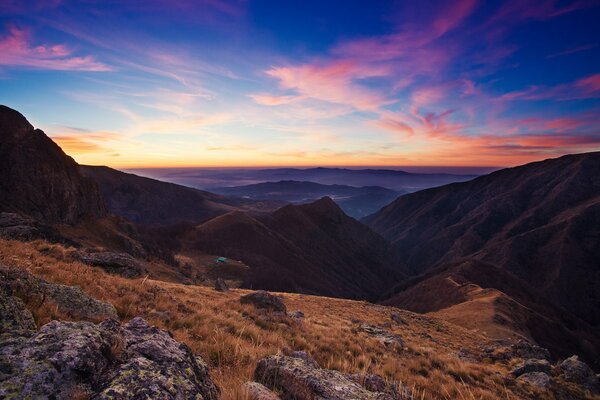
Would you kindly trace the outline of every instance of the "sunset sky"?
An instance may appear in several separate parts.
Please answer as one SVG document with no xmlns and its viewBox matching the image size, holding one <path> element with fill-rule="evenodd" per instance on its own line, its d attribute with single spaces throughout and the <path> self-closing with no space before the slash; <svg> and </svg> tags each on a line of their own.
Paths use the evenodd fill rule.
<svg viewBox="0 0 600 400">
<path fill-rule="evenodd" d="M 127 167 L 206 166 L 358 166 L 389 165 L 508 166 L 569 153 L 600 150 L 600 1 L 475 1 L 228 1 L 214 0 L 78 1 L 56 0 L 36 1 L 4 0 L 0 2 L 0 102 L 20 111 L 36 126 L 42 129 L 80 163 Z"/>
</svg>

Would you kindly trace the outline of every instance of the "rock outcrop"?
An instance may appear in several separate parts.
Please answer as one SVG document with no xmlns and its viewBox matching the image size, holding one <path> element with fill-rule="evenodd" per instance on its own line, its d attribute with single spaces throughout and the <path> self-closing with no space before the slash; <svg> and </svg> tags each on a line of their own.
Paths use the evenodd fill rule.
<svg viewBox="0 0 600 400">
<path fill-rule="evenodd" d="M 257 382 L 248 382 L 244 384 L 244 390 L 249 398 L 251 400 L 280 400 L 279 396 L 267 388 L 263 385 Z"/>
<path fill-rule="evenodd" d="M 113 305 L 99 301 L 89 296 L 82 290 L 78 287 L 51 283 L 30 274 L 24 270 L 0 265 L 0 275 L 1 285 L 9 295 L 14 295 L 28 299 L 34 299 L 40 305 L 49 299 L 61 312 L 66 313 L 77 319 L 93 320 L 95 321 L 112 318 L 117 319 L 117 311 Z"/>
<path fill-rule="evenodd" d="M 519 359 L 526 360 L 530 359 L 541 360 L 552 360 L 548 350 L 526 340 L 521 340 L 514 342 L 500 340 L 490 345 L 483 347 L 482 350 L 485 356 L 493 360 L 502 360 Z"/>
<path fill-rule="evenodd" d="M 548 374 L 551 372 L 551 365 L 547 360 L 543 360 L 529 359 L 517 365 L 511 372 L 514 377 L 518 377 L 524 374 L 535 372 L 540 372 Z"/>
<path fill-rule="evenodd" d="M 550 375 L 544 372 L 529 372 L 519 376 L 516 381 L 525 382 L 532 386 L 536 387 L 540 389 L 548 389 L 551 385 L 552 381 Z"/>
<path fill-rule="evenodd" d="M 187 346 L 176 341 L 165 331 L 148 325 L 142 318 L 135 318 L 123 326 L 113 320 L 107 320 L 98 325 L 87 322 L 65 322 L 53 321 L 45 325 L 36 333 L 27 336 L 5 335 L 1 336 L 0 357 L 2 368 L 0 383 L 0 398 L 22 399 L 39 398 L 70 399 L 80 397 L 106 400 L 111 399 L 183 399 L 212 400 L 218 398 L 219 391 L 209 377 L 206 366 L 199 358 L 195 357 Z"/>
<path fill-rule="evenodd" d="M 556 370 L 557 375 L 566 382 L 570 382 L 579 385 L 593 393 L 600 394 L 600 381 L 592 369 L 585 363 L 579 360 L 578 356 L 573 356 L 566 359 L 557 365 Z"/>
<path fill-rule="evenodd" d="M 259 361 L 254 374 L 254 379 L 265 387 L 282 392 L 282 399 L 313 400 L 412 400 L 412 396 L 400 384 L 392 382 L 388 383 L 381 378 L 374 375 L 367 376 L 351 375 L 344 374 L 338 371 L 320 368 L 316 363 L 307 361 L 302 358 L 283 356 L 271 356 Z"/>
<path fill-rule="evenodd" d="M 281 298 L 270 293 L 265 291 L 257 291 L 240 297 L 240 302 L 243 304 L 250 304 L 259 309 L 260 309 L 287 314 L 287 309 L 284 303 Z"/>
<path fill-rule="evenodd" d="M 35 331 L 36 327 L 35 322 L 32 315 L 26 308 L 24 303 L 20 298 L 12 296 L 10 288 L 2 282 L 0 282 L 0 343 L 4 340 L 4 336 L 11 334 L 18 336 L 25 336 Z"/>
<path fill-rule="evenodd" d="M 359 327 L 360 331 L 364 332 L 371 336 L 377 340 L 386 347 L 391 347 L 396 346 L 401 349 L 404 345 L 404 340 L 398 335 L 391 332 L 383 328 L 377 326 L 366 324 L 361 324 Z"/>
<path fill-rule="evenodd" d="M 47 223 L 74 223 L 83 219 L 103 216 L 107 214 L 105 203 L 95 182 L 79 173 L 77 163 L 39 129 L 35 129 L 20 113 L 5 106 L 0 106 L 0 210 L 22 214 Z"/>
<path fill-rule="evenodd" d="M 90 253 L 86 252 L 79 252 L 74 255 L 76 259 L 88 265 L 100 267 L 110 273 L 114 273 L 126 277 L 131 278 L 138 277 L 144 273 L 145 269 L 137 260 L 127 253 L 101 252 Z"/>
<path fill-rule="evenodd" d="M 229 288 L 227 284 L 223 278 L 218 277 L 215 281 L 215 285 L 214 287 L 216 291 L 223 292 L 228 292 L 229 290 Z"/>
<path fill-rule="evenodd" d="M 61 235 L 57 230 L 50 226 L 41 223 L 31 218 L 23 216 L 19 214 L 10 212 L 0 212 L 0 238 L 5 239 L 23 241 L 31 241 L 41 239 L 56 243 L 61 243 L 73 245 L 77 244 Z"/>
</svg>

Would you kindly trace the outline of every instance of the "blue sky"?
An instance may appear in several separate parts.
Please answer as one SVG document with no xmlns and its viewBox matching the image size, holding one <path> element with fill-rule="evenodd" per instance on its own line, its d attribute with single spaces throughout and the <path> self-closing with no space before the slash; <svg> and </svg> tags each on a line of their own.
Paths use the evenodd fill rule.
<svg viewBox="0 0 600 400">
<path fill-rule="evenodd" d="M 508 166 L 567 153 L 600 150 L 600 1 L 482 1 L 472 0 L 412 2 L 294 1 L 175 1 L 153 0 L 142 2 L 90 1 L 9 1 L 0 4 L 0 97 L 3 103 L 18 110 L 47 133 L 79 162 L 124 167 L 180 166 L 389 165 Z"/>
</svg>

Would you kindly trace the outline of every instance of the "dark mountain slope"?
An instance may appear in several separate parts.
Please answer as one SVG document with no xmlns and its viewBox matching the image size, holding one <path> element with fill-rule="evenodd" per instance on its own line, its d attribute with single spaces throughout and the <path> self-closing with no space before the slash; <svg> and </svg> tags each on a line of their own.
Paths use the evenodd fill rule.
<svg viewBox="0 0 600 400">
<path fill-rule="evenodd" d="M 230 198 L 209 192 L 122 172 L 105 166 L 80 166 L 81 173 L 95 180 L 99 186 L 111 212 L 116 215 L 124 217 L 136 223 L 165 225 L 185 222 L 198 223 L 218 215 L 237 210 L 246 210 L 252 212 L 265 212 L 272 211 L 285 203 L 274 201 L 259 201 L 236 198 Z"/>
<path fill-rule="evenodd" d="M 555 357 L 566 357 L 572 354 L 583 354 L 589 362 L 597 363 L 600 355 L 600 333 L 588 324 L 572 314 L 546 300 L 538 290 L 507 271 L 480 261 L 471 260 L 446 265 L 409 280 L 394 288 L 390 297 L 383 303 L 417 312 L 428 313 L 439 316 L 463 326 L 485 332 L 489 336 L 499 338 L 511 337 L 515 335 L 535 340 L 538 344 L 551 350 Z"/>
<path fill-rule="evenodd" d="M 329 198 L 324 198 L 314 203 L 298 206 L 289 205 L 269 215 L 254 218 L 244 213 L 235 212 L 220 216 L 198 226 L 183 238 L 184 248 L 201 250 L 241 260 L 251 267 L 251 276 L 246 283 L 248 287 L 272 290 L 312 293 L 338 297 L 377 299 L 398 277 L 391 252 L 385 240 L 357 221 L 349 217 Z"/>
<path fill-rule="evenodd" d="M 183 222 L 199 222 L 209 218 L 235 210 L 234 206 L 227 204 L 227 198 L 211 193 L 122 172 L 108 167 L 98 166 L 80 166 L 82 173 L 96 181 L 106 199 L 111 212 L 137 223 L 156 223 L 165 224 Z"/>
<path fill-rule="evenodd" d="M 505 269 L 536 288 L 549 299 L 594 325 L 600 324 L 600 152 L 567 156 L 503 170 L 463 183 L 456 183 L 403 196 L 363 221 L 392 242 L 394 248 L 401 253 L 411 274 L 421 273 L 441 264 L 467 258 L 484 260 Z"/>
<path fill-rule="evenodd" d="M 397 198 L 401 192 L 377 186 L 369 186 L 357 187 L 342 185 L 326 185 L 305 181 L 289 181 L 267 182 L 242 186 L 211 188 L 210 190 L 223 195 L 242 197 L 257 200 L 266 199 L 284 201 L 294 203 L 306 203 L 315 201 L 326 196 L 332 198 L 342 209 L 346 214 L 355 218 L 360 218 L 373 213 Z"/>
<path fill-rule="evenodd" d="M 20 213 L 48 223 L 74 223 L 83 219 L 102 216 L 107 213 L 100 191 L 92 180 L 80 174 L 75 161 L 64 153 L 43 131 L 34 128 L 20 113 L 5 106 L 0 106 L 0 210 Z"/>
</svg>

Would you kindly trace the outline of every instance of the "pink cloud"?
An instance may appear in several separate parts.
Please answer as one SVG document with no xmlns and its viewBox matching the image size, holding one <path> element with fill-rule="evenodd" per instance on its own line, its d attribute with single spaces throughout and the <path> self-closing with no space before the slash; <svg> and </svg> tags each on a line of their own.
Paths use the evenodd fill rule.
<svg viewBox="0 0 600 400">
<path fill-rule="evenodd" d="M 417 57 L 438 58 L 434 53 L 433 49 L 425 49 L 425 47 L 449 32 L 459 27 L 462 23 L 474 10 L 477 4 L 477 0 L 460 0 L 450 3 L 445 7 L 439 7 L 428 21 L 406 27 L 391 34 L 377 37 L 354 40 L 341 43 L 333 50 L 333 54 L 344 57 L 363 58 L 376 61 L 390 60 L 402 57 Z M 418 49 L 424 53 L 418 54 L 413 54 Z M 432 62 L 437 61 L 433 58 Z"/>
<path fill-rule="evenodd" d="M 439 102 L 445 98 L 446 94 L 446 88 L 441 85 L 437 86 L 422 87 L 415 89 L 412 93 L 412 102 L 413 106 L 417 107 L 430 106 L 435 104 Z"/>
<path fill-rule="evenodd" d="M 278 79 L 280 88 L 286 90 L 295 90 L 301 97 L 311 98 L 334 103 L 348 104 L 359 110 L 372 110 L 388 102 L 384 96 L 359 84 L 356 80 L 386 75 L 385 69 L 364 66 L 352 61 L 343 60 L 326 63 L 305 64 L 297 66 L 271 68 L 266 73 L 270 76 Z"/>
<path fill-rule="evenodd" d="M 71 50 L 63 45 L 32 45 L 30 35 L 26 31 L 13 27 L 9 27 L 8 31 L 8 35 L 0 39 L 0 65 L 9 66 L 19 66 L 39 69 L 58 70 L 101 71 L 108 71 L 111 69 L 106 65 L 96 61 L 92 56 L 73 56 Z"/>
<path fill-rule="evenodd" d="M 376 126 L 378 126 L 382 128 L 395 133 L 399 133 L 405 136 L 413 136 L 415 132 L 413 128 L 405 122 L 394 118 L 389 117 L 385 117 L 375 122 Z"/>
<path fill-rule="evenodd" d="M 249 96 L 257 103 L 263 105 L 271 106 L 275 106 L 284 104 L 288 104 L 297 100 L 303 99 L 301 96 L 287 96 L 283 95 L 281 96 L 266 94 L 254 94 Z"/>
<path fill-rule="evenodd" d="M 598 73 L 579 80 L 575 83 L 576 87 L 581 89 L 583 93 L 592 94 L 598 94 L 600 91 L 600 73 Z"/>
</svg>

